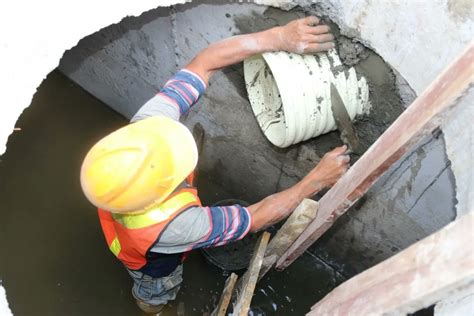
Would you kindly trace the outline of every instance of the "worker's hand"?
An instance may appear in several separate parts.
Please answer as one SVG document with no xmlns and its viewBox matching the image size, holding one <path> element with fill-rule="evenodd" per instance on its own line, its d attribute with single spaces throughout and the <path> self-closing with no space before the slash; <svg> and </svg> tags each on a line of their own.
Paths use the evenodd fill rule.
<svg viewBox="0 0 474 316">
<path fill-rule="evenodd" d="M 303 180 L 305 184 L 310 190 L 316 192 L 325 187 L 329 187 L 336 183 L 349 168 L 350 157 L 345 154 L 347 150 L 347 146 L 338 147 L 324 155 L 322 159 L 319 163 Z"/>
<path fill-rule="evenodd" d="M 268 197 L 263 200 L 248 207 L 252 215 L 252 223 L 251 230 L 254 232 L 273 224 L 287 217 L 302 202 L 304 198 L 309 198 L 325 187 L 331 186 L 347 171 L 349 164 L 349 157 L 345 154 L 347 150 L 346 145 L 335 149 L 325 155 L 320 162 L 304 179 L 288 189 Z"/>
<path fill-rule="evenodd" d="M 335 47 L 334 41 L 334 37 L 330 32 L 330 28 L 326 25 L 318 25 L 320 20 L 313 16 L 291 21 L 286 25 L 277 29 L 280 43 L 280 48 L 285 51 L 302 54 L 305 53 L 314 53 L 328 50 Z"/>
</svg>

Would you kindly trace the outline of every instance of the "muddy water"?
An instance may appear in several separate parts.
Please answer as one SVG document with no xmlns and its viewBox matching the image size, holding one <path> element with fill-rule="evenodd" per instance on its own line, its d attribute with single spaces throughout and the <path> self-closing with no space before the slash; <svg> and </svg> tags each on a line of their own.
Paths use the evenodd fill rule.
<svg viewBox="0 0 474 316">
<path fill-rule="evenodd" d="M 7 152 L 0 158 L 0 198 L 2 202 L 0 225 L 0 277 L 6 290 L 10 306 L 15 315 L 142 315 L 135 306 L 130 293 L 131 281 L 122 266 L 106 248 L 95 210 L 82 195 L 78 178 L 81 161 L 88 148 L 103 135 L 126 124 L 124 119 L 57 72 L 52 72 L 41 85 L 30 107 L 23 114 L 16 126 L 22 129 L 14 133 L 9 139 Z M 313 257 L 303 256 L 288 270 L 281 273 L 271 272 L 257 287 L 252 306 L 252 315 L 301 315 L 308 311 L 311 305 L 321 298 L 342 279 L 331 269 Z M 207 263 L 199 252 L 195 252 L 189 258 L 184 267 L 184 283 L 177 300 L 167 307 L 164 315 L 200 315 L 211 310 L 220 295 L 226 274 Z M 203 200 L 210 202 L 229 197 L 216 186 L 203 178 L 199 182 L 205 189 Z"/>
</svg>

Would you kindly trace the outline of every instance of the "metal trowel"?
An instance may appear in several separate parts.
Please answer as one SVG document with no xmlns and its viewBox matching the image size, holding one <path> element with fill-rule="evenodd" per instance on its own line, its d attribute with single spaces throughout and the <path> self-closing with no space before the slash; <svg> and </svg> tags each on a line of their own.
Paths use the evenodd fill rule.
<svg viewBox="0 0 474 316">
<path fill-rule="evenodd" d="M 331 94 L 331 107 L 336 124 L 337 127 L 340 133 L 340 137 L 343 143 L 347 145 L 348 149 L 347 153 L 359 153 L 359 140 L 357 136 L 356 132 L 353 126 L 349 115 L 342 99 L 335 85 L 332 83 L 330 84 Z"/>
</svg>

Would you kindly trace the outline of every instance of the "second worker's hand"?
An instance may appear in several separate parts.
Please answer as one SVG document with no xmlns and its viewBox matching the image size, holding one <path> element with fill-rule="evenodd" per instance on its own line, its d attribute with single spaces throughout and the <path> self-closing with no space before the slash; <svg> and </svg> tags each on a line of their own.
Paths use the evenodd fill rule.
<svg viewBox="0 0 474 316">
<path fill-rule="evenodd" d="M 330 32 L 330 26 L 319 24 L 320 20 L 316 17 L 310 16 L 305 18 L 294 20 L 283 26 L 275 28 L 280 44 L 280 49 L 286 51 L 300 54 L 307 53 L 313 53 L 325 51 L 335 47 L 334 41 L 334 37 Z"/>
</svg>

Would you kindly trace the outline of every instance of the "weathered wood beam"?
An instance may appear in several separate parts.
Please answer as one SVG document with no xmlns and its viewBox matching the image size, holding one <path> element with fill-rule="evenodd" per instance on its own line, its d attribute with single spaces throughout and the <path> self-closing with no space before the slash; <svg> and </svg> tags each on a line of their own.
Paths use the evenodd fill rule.
<svg viewBox="0 0 474 316">
<path fill-rule="evenodd" d="M 433 234 L 377 265 L 357 275 L 339 286 L 312 307 L 308 315 L 388 315 L 403 315 L 414 312 L 431 305 L 458 290 L 474 283 L 474 220 L 474 213 L 471 212 Z"/>
<path fill-rule="evenodd" d="M 230 302 L 235 285 L 237 281 L 238 277 L 235 273 L 230 273 L 232 274 L 228 277 L 224 286 L 224 289 L 221 296 L 218 304 L 216 308 L 211 314 L 211 316 L 225 316 Z"/>
<path fill-rule="evenodd" d="M 281 256 L 293 243 L 301 234 L 312 221 L 316 215 L 318 207 L 318 202 L 310 199 L 304 199 L 291 215 L 288 218 L 283 225 L 278 231 L 276 235 L 271 239 L 266 250 L 262 266 L 260 271 L 259 280 L 269 271 Z"/>
<path fill-rule="evenodd" d="M 347 172 L 319 201 L 319 208 L 316 218 L 277 262 L 276 268 L 281 270 L 287 267 L 324 233 L 332 226 L 334 222 L 352 206 L 359 198 L 363 196 L 379 177 L 394 163 L 400 158 L 422 138 L 428 135 L 444 121 L 466 91 L 473 85 L 474 69 L 474 41 L 468 47 L 459 58 L 449 65 L 397 119 Z"/>
<path fill-rule="evenodd" d="M 256 244 L 253 255 L 250 262 L 249 267 L 245 274 L 242 276 L 237 287 L 237 298 L 234 307 L 232 315 L 239 316 L 247 316 L 251 301 L 259 275 L 260 269 L 262 265 L 264 256 L 270 237 L 270 233 L 264 231 Z"/>
</svg>

